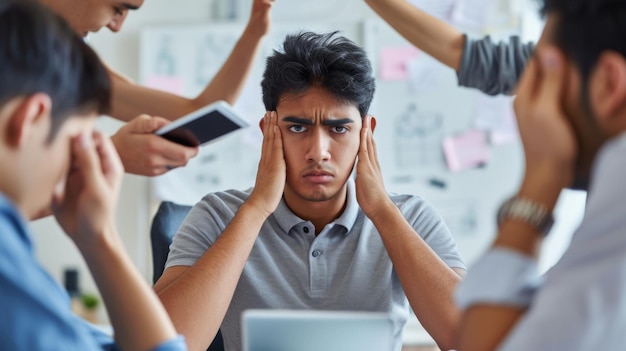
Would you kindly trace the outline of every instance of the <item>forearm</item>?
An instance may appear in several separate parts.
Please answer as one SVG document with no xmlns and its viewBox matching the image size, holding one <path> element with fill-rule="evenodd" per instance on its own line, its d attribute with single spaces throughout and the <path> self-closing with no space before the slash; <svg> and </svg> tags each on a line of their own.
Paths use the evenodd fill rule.
<svg viewBox="0 0 626 351">
<path fill-rule="evenodd" d="M 121 349 L 128 350 L 150 350 L 162 343 L 175 337 L 176 332 L 163 307 L 156 296 L 133 265 L 131 261 L 124 251 L 123 246 L 116 233 L 113 235 L 100 235 L 97 242 L 84 249 L 79 246 L 86 262 L 102 295 L 113 327 L 116 340 Z M 112 232 L 116 230 L 107 229 Z"/>
<path fill-rule="evenodd" d="M 495 350 L 508 336 L 519 320 L 525 313 L 527 304 L 492 301 L 479 302 L 469 306 L 463 315 L 463 322 L 460 330 L 459 347 L 463 350 Z M 494 243 L 493 248 L 513 251 L 508 255 L 519 254 L 520 259 L 528 261 L 537 259 L 543 236 L 537 229 L 525 222 L 513 219 L 506 219 L 500 226 L 499 233 Z M 545 207 L 552 213 L 565 180 L 538 172 L 534 172 L 526 176 L 517 196 L 532 201 Z M 508 270 L 508 272 L 495 271 L 491 269 L 487 272 L 474 272 L 480 275 L 490 274 L 501 283 L 507 276 L 517 281 L 521 284 L 525 284 L 524 279 L 529 279 L 530 274 L 518 271 L 515 265 L 504 265 L 502 269 Z M 484 328 L 483 325 L 490 325 L 490 328 Z M 480 260 L 475 268 L 479 268 Z M 477 277 L 470 277 L 468 281 Z M 538 278 L 538 272 L 534 273 Z M 499 290 L 494 287 L 495 292 Z M 509 298 L 518 298 L 514 296 Z"/>
<path fill-rule="evenodd" d="M 194 110 L 195 106 L 193 100 L 167 92 L 140 85 L 126 77 L 125 77 L 109 68 L 109 74 L 112 83 L 111 116 L 116 119 L 128 122 L 139 115 L 144 114 L 161 117 L 172 120 L 182 116 Z"/>
<path fill-rule="evenodd" d="M 158 281 L 155 289 L 178 330 L 185 335 L 190 350 L 204 350 L 217 332 L 230 303 L 239 279 L 261 227 L 267 216 L 261 213 L 251 206 L 244 204 L 224 231 L 213 244 L 194 265 L 188 268 L 173 281 Z M 163 274 L 166 279 L 168 271 Z"/>
<path fill-rule="evenodd" d="M 449 24 L 430 15 L 415 7 L 405 0 L 366 0 L 369 6 L 376 12 L 402 36 L 414 45 L 439 61 L 457 71 L 459 70 L 464 44 L 464 37 L 462 33 Z"/>
<path fill-rule="evenodd" d="M 427 331 L 432 335 L 441 349 L 455 349 L 454 340 L 458 326 L 460 314 L 453 301 L 453 294 L 454 290 L 461 279 L 459 275 L 444 263 L 407 222 L 401 212 L 393 203 L 389 202 L 375 218 L 371 218 L 379 232 L 405 292 L 414 311 Z"/>
<path fill-rule="evenodd" d="M 206 88 L 194 99 L 189 99 L 181 96 L 139 85 L 127 78 L 109 69 L 113 87 L 112 109 L 111 113 L 112 117 L 125 121 L 129 121 L 140 114 L 147 114 L 162 117 L 173 120 L 217 100 L 224 100 L 234 105 L 242 90 L 253 66 L 254 60 L 260 47 L 262 36 L 247 29 L 238 41 L 230 55 L 219 71 Z"/>
<path fill-rule="evenodd" d="M 231 104 L 236 102 L 252 69 L 254 61 L 260 46 L 263 36 L 247 28 L 236 44 L 227 60 L 206 88 L 195 100 L 195 104 L 201 106 L 217 100 L 224 100 Z"/>
</svg>

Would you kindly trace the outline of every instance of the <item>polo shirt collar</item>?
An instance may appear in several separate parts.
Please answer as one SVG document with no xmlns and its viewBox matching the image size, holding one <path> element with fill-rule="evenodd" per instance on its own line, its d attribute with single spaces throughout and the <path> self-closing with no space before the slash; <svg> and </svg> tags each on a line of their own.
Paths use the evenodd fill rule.
<svg viewBox="0 0 626 351">
<path fill-rule="evenodd" d="M 356 221 L 359 211 L 359 206 L 356 198 L 355 183 L 351 176 L 346 182 L 347 186 L 347 199 L 346 206 L 343 212 L 336 220 L 331 223 L 334 225 L 340 225 L 345 228 L 346 234 L 350 232 Z M 305 222 L 307 222 L 300 218 L 291 211 L 285 202 L 283 196 L 273 215 L 276 221 L 284 232 L 289 233 L 293 227 Z"/>
</svg>

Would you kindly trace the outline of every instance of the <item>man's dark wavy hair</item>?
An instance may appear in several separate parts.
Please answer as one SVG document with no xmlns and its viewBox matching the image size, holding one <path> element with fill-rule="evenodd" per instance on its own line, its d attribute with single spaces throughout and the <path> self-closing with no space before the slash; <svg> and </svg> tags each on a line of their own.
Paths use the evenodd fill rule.
<svg viewBox="0 0 626 351">
<path fill-rule="evenodd" d="M 338 36 L 336 32 L 321 34 L 309 32 L 302 32 L 294 35 L 288 35 L 284 41 L 282 51 L 276 51 L 267 59 L 266 68 L 261 85 L 263 93 L 263 100 L 266 110 L 271 111 L 276 110 L 278 103 L 284 94 L 302 94 L 312 87 L 320 87 L 326 90 L 342 101 L 355 105 L 363 118 L 367 114 L 375 91 L 375 83 L 370 62 L 364 50 L 344 37 Z"/>
<path fill-rule="evenodd" d="M 16 97 L 26 97 L 39 93 L 45 93 L 51 98 L 52 104 L 51 118 L 52 124 L 49 139 L 52 140 L 65 120 L 72 115 L 93 112 L 103 114 L 109 110 L 111 93 L 111 86 L 107 71 L 94 51 L 84 43 L 82 38 L 74 32 L 64 20 L 46 7 L 33 0 L 1 0 L 0 5 L 0 107 Z"/>
</svg>

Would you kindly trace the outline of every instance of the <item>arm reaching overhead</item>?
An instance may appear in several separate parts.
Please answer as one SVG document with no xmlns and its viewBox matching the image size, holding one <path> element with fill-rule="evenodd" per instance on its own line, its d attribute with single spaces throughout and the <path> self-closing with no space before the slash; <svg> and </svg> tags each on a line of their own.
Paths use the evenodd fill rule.
<svg viewBox="0 0 626 351">
<path fill-rule="evenodd" d="M 217 74 L 204 90 L 194 99 L 189 99 L 139 85 L 109 68 L 109 73 L 113 84 L 112 117 L 122 120 L 128 121 L 140 114 L 158 115 L 172 120 L 217 100 L 224 100 L 234 105 L 251 70 L 262 39 L 269 31 L 271 20 L 271 10 L 274 0 L 253 0 L 252 10 L 249 22 L 230 55 Z"/>
<path fill-rule="evenodd" d="M 449 24 L 428 14 L 412 5 L 405 0 L 366 0 L 366 2 L 372 9 L 401 35 L 414 45 L 439 61 L 457 71 L 459 70 L 461 63 L 461 59 L 465 42 L 465 35 Z"/>
<path fill-rule="evenodd" d="M 534 43 L 523 43 L 518 36 L 511 36 L 508 41 L 493 42 L 489 36 L 476 40 L 469 37 L 444 21 L 434 17 L 414 6 L 405 0 L 366 0 L 367 4 L 401 35 L 415 46 L 457 72 L 459 85 L 477 89 L 489 95 L 508 94 L 512 95 L 519 79 L 534 50 Z"/>
</svg>

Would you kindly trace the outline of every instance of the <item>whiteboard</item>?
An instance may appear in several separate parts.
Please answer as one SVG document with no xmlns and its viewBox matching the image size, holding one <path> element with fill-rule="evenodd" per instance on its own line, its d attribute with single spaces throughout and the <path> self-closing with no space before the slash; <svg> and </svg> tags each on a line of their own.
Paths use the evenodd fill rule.
<svg viewBox="0 0 626 351">
<path fill-rule="evenodd" d="M 281 44 L 286 34 L 304 30 L 327 32 L 337 30 L 365 48 L 372 62 L 377 80 L 377 91 L 370 111 L 378 120 L 375 136 L 387 191 L 419 195 L 432 204 L 442 216 L 453 234 L 465 261 L 470 264 L 484 252 L 496 232 L 495 213 L 500 203 L 517 190 L 523 171 L 523 151 L 517 136 L 487 145 L 488 158 L 482 167 L 452 172 L 447 165 L 442 148 L 443 140 L 471 130 L 488 130 L 500 124 L 509 127 L 514 122 L 511 97 L 489 97 L 475 90 L 459 87 L 455 72 L 414 48 L 383 21 L 376 18 L 363 21 L 306 23 L 281 21 L 274 23 L 255 62 L 253 71 L 235 108 L 250 121 L 251 127 L 202 148 L 199 155 L 191 161 L 187 167 L 174 170 L 151 181 L 156 200 L 168 200 L 192 205 L 209 192 L 231 189 L 245 189 L 254 185 L 262 136 L 257 124 L 265 111 L 262 103 L 260 84 L 266 57 Z M 140 52 L 141 81 L 191 97 L 199 93 L 225 60 L 242 30 L 240 24 L 213 24 L 215 25 L 151 27 L 142 32 Z M 567 197 L 568 206 L 561 206 L 571 224 L 572 212 L 579 219 L 584 196 Z M 574 226 L 557 222 L 556 231 L 562 228 L 557 236 L 566 244 Z M 399 55 L 409 57 L 403 70 L 389 64 Z M 558 249 L 547 252 L 549 264 L 553 264 L 565 247 L 563 243 Z"/>
<path fill-rule="evenodd" d="M 155 199 L 173 201 L 183 204 L 194 204 L 209 192 L 231 189 L 244 189 L 254 185 L 260 150 L 262 136 L 257 122 L 263 117 L 265 110 L 262 101 L 260 84 L 267 56 L 271 55 L 272 51 L 279 48 L 287 34 L 305 30 L 323 32 L 339 30 L 346 36 L 356 38 L 361 37 L 361 23 L 353 22 L 336 24 L 332 23 L 281 22 L 273 24 L 271 31 L 264 40 L 242 94 L 234 106 L 236 110 L 246 117 L 251 126 L 226 137 L 217 142 L 201 148 L 198 156 L 191 160 L 186 167 L 173 170 L 152 180 L 152 187 Z M 196 96 L 217 72 L 230 53 L 242 30 L 243 25 L 231 24 L 159 26 L 145 29 L 141 34 L 140 49 L 140 81 L 144 84 L 190 97 Z"/>
</svg>

